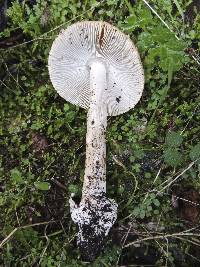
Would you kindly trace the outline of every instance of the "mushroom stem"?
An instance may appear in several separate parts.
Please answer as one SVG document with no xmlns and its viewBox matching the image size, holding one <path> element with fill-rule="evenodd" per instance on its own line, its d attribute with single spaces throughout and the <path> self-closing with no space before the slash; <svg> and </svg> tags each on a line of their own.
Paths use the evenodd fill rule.
<svg viewBox="0 0 200 267">
<path fill-rule="evenodd" d="M 105 90 L 107 90 L 107 82 L 106 65 L 101 59 L 91 60 L 90 65 L 90 88 L 92 92 L 90 107 L 88 113 L 86 144 L 86 162 L 84 179 L 81 202 L 78 204 L 74 202 L 73 197 L 69 200 L 71 213 L 73 221 L 78 224 L 79 229 L 77 237 L 77 243 L 80 249 L 83 258 L 90 261 L 94 260 L 101 250 L 105 239 L 109 232 L 117 217 L 117 205 L 115 201 L 106 197 L 106 146 L 105 135 L 107 123 L 107 107 L 105 104 Z"/>
<path fill-rule="evenodd" d="M 105 98 L 105 91 L 107 88 L 107 84 L 106 67 L 104 62 L 100 59 L 95 59 L 90 64 L 90 88 L 92 93 L 90 106 L 87 117 L 87 124 L 86 147 L 86 156 L 85 171 L 82 195 L 83 198 L 87 198 L 92 195 L 101 195 L 102 193 L 106 193 L 106 144 L 105 135 L 107 123 L 107 111 L 106 106 L 104 102 Z"/>
</svg>

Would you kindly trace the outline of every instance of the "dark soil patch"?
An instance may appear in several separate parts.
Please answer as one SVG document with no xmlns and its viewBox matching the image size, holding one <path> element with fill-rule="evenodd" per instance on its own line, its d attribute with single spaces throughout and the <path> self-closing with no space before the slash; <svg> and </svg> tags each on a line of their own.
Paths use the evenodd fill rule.
<svg viewBox="0 0 200 267">
<path fill-rule="evenodd" d="M 33 224 L 42 222 L 55 221 L 55 223 L 50 223 L 47 230 L 48 234 L 49 234 L 62 229 L 61 224 L 66 228 L 67 228 L 66 222 L 67 224 L 67 222 L 64 215 L 65 214 L 66 204 L 65 194 L 64 190 L 57 185 L 56 184 L 52 184 L 51 189 L 46 193 L 45 198 L 44 205 L 37 203 L 36 203 L 32 206 L 28 206 L 27 209 L 27 216 L 29 221 Z M 40 225 L 35 227 L 34 229 L 41 233 L 45 233 L 44 232 L 46 225 Z M 59 182 L 63 184 L 63 180 Z"/>
<path fill-rule="evenodd" d="M 193 224 L 195 224 L 198 222 L 198 218 L 200 210 L 200 196 L 198 191 L 194 188 L 190 186 L 186 187 L 178 188 L 174 188 L 173 191 L 172 196 L 173 206 L 177 209 L 177 213 L 180 218 L 189 222 Z"/>
<path fill-rule="evenodd" d="M 193 0 L 191 4 L 187 7 L 185 14 L 185 18 L 187 22 L 188 21 L 191 25 L 194 21 L 196 16 L 200 11 L 200 1 L 198 0 Z"/>
<path fill-rule="evenodd" d="M 32 136 L 32 147 L 34 151 L 34 152 L 38 153 L 42 153 L 47 150 L 48 146 L 48 141 L 46 137 L 37 133 L 33 133 Z"/>
</svg>

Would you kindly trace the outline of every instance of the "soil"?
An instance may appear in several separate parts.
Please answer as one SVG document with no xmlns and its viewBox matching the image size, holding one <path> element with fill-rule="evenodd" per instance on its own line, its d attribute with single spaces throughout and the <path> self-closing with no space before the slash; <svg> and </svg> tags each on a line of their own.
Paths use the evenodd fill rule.
<svg viewBox="0 0 200 267">
<path fill-rule="evenodd" d="M 191 186 L 187 186 L 187 187 L 178 188 L 174 188 L 173 191 L 172 195 L 173 205 L 176 209 L 177 211 L 177 215 L 182 219 L 192 224 L 196 224 L 198 222 L 198 218 L 200 210 L 200 197 L 199 193 L 196 189 Z"/>
<path fill-rule="evenodd" d="M 186 22 L 187 20 L 191 25 L 194 21 L 196 16 L 200 11 L 200 1 L 198 0 L 193 0 L 191 4 L 188 6 L 186 11 L 184 15 L 185 15 Z"/>
<path fill-rule="evenodd" d="M 26 211 L 28 221 L 33 224 L 43 222 L 54 221 L 54 223 L 50 223 L 48 224 L 48 228 L 46 230 L 46 225 L 40 225 L 35 227 L 34 229 L 40 233 L 44 234 L 44 229 L 49 234 L 54 233 L 54 232 L 62 229 L 61 223 L 63 225 L 66 230 L 69 226 L 65 217 L 65 205 L 66 207 L 65 193 L 63 189 L 55 183 L 51 184 L 51 189 L 46 193 L 45 198 L 44 205 L 37 203 L 36 202 L 34 206 L 27 206 Z M 61 185 L 62 183 L 63 185 L 63 181 L 59 181 Z"/>
<path fill-rule="evenodd" d="M 33 133 L 32 138 L 32 144 L 33 150 L 37 153 L 42 153 L 47 150 L 48 146 L 48 141 L 46 137 L 37 133 Z"/>
</svg>

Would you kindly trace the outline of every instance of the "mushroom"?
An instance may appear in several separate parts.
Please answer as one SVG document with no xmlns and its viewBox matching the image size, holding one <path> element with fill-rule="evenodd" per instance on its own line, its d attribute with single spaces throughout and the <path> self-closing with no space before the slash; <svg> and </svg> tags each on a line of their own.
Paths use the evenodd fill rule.
<svg viewBox="0 0 200 267">
<path fill-rule="evenodd" d="M 134 107 L 141 97 L 144 85 L 144 76 L 143 69 L 138 52 L 130 38 L 121 32 L 115 27 L 105 22 L 97 21 L 82 21 L 74 24 L 62 31 L 53 43 L 49 56 L 48 63 L 50 78 L 54 87 L 61 96 L 66 100 L 87 110 L 86 161 L 81 203 L 75 203 L 72 196 L 69 201 L 72 220 L 78 225 L 77 244 L 81 251 L 83 258 L 90 261 L 94 260 L 101 250 L 105 239 L 109 232 L 117 217 L 117 203 L 112 199 L 106 197 L 106 141 L 105 136 L 108 116 L 115 116 L 123 113 Z"/>
</svg>

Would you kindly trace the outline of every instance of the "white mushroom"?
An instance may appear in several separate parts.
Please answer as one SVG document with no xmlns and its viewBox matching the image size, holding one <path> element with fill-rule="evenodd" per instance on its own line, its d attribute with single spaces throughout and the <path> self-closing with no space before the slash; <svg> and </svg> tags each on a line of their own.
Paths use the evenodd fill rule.
<svg viewBox="0 0 200 267">
<path fill-rule="evenodd" d="M 144 85 L 144 76 L 142 66 L 138 52 L 129 37 L 124 34 L 110 24 L 103 22 L 84 21 L 71 25 L 67 29 L 62 31 L 53 43 L 50 53 L 48 63 L 50 76 L 53 86 L 62 97 L 73 104 L 80 106 L 88 110 L 87 123 L 86 148 L 86 158 L 85 171 L 81 202 L 77 205 L 71 197 L 70 202 L 70 208 L 73 221 L 78 224 L 78 244 L 84 257 L 90 260 L 94 259 L 101 249 L 103 241 L 108 234 L 117 217 L 117 205 L 115 201 L 106 197 L 106 144 L 105 135 L 107 124 L 107 116 L 113 116 L 121 114 L 134 107 L 141 97 Z"/>
</svg>

